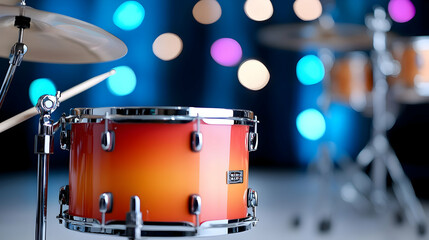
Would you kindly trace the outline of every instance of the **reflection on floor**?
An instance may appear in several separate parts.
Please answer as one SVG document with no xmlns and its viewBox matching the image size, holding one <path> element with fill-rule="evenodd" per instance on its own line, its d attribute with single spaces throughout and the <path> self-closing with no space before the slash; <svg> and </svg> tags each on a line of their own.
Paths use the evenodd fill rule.
<svg viewBox="0 0 429 240">
<path fill-rule="evenodd" d="M 319 222 L 327 208 L 322 203 L 321 199 L 329 195 L 329 193 L 319 191 L 320 178 L 301 173 L 281 170 L 253 169 L 250 172 L 249 186 L 258 191 L 259 195 L 259 205 L 257 212 L 260 221 L 256 227 L 247 232 L 217 237 L 210 237 L 204 239 L 244 239 L 248 240 L 257 239 L 292 239 L 296 240 L 305 239 L 360 239 L 387 239 L 391 240 L 400 239 L 428 239 L 427 233 L 424 237 L 417 235 L 415 227 L 405 222 L 401 224 L 395 223 L 394 212 L 390 206 L 387 211 L 375 213 L 356 208 L 345 202 L 340 198 L 339 189 L 344 183 L 344 176 L 337 174 L 328 192 L 333 193 L 331 198 L 332 214 L 332 226 L 330 231 L 320 233 L 319 228 Z M 34 239 L 34 228 L 36 208 L 36 177 L 35 173 L 0 174 L 0 239 Z M 119 237 L 109 237 L 92 234 L 80 233 L 65 229 L 55 218 L 59 211 L 58 200 L 58 189 L 68 181 L 68 172 L 51 171 L 49 180 L 48 225 L 47 240 L 58 239 L 126 239 Z M 423 202 L 426 215 L 429 216 L 429 202 Z M 185 240 L 190 238 L 179 238 Z"/>
</svg>

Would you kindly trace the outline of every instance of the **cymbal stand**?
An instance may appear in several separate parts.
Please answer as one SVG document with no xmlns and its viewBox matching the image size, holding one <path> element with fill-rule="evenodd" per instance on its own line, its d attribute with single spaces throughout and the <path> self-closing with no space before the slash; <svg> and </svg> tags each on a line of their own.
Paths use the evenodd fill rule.
<svg viewBox="0 0 429 240">
<path fill-rule="evenodd" d="M 333 180 L 334 163 L 331 154 L 332 144 L 334 143 L 324 140 L 319 144 L 316 158 L 313 163 L 309 164 L 308 168 L 316 171 L 318 175 L 318 207 L 321 215 L 318 224 L 318 230 L 322 233 L 327 232 L 331 229 L 332 223 L 332 213 L 333 203 L 332 205 L 333 198 L 331 190 L 331 184 Z M 330 86 L 331 78 L 330 73 L 334 63 L 335 59 L 334 53 L 329 49 L 323 48 L 316 52 L 324 67 L 325 75 L 322 81 L 323 87 L 322 93 L 317 100 L 317 103 L 321 109 L 324 116 L 328 116 L 328 112 L 331 102 Z M 297 228 L 300 224 L 301 220 L 299 215 L 295 215 L 292 220 L 293 225 Z"/>
<path fill-rule="evenodd" d="M 2 84 L 0 91 L 0 109 L 3 104 L 8 90 L 15 73 L 16 68 L 21 64 L 23 58 L 27 51 L 27 46 L 23 42 L 24 33 L 24 29 L 30 28 L 30 23 L 31 19 L 27 17 L 21 15 L 19 16 L 15 16 L 15 21 L 14 26 L 19 29 L 18 41 L 14 44 L 11 50 L 9 57 L 9 67 L 5 77 Z M 21 0 L 21 6 L 25 6 L 25 0 Z"/>
<path fill-rule="evenodd" d="M 51 115 L 59 105 L 59 101 L 60 93 L 58 92 L 56 96 L 44 95 L 40 97 L 36 106 L 40 114 L 38 133 L 35 137 L 35 152 L 38 156 L 38 170 L 37 179 L 38 183 L 37 188 L 37 208 L 36 217 L 35 240 L 46 240 L 47 208 L 47 198 L 49 166 L 49 158 L 50 154 L 53 154 L 53 147 L 54 133 L 58 123 L 54 124 L 51 118 Z"/>
<path fill-rule="evenodd" d="M 326 232 L 330 230 L 332 225 L 332 209 L 333 195 L 331 190 L 331 186 L 333 179 L 334 163 L 331 154 L 332 147 L 329 147 L 334 143 L 324 140 L 318 147 L 318 154 L 315 165 L 320 176 L 319 196 L 321 216 L 318 225 L 319 232 Z M 323 91 L 321 95 L 317 100 L 318 104 L 320 107 L 325 118 L 330 116 L 329 115 L 328 111 L 331 104 L 331 98 L 330 89 L 331 77 L 330 73 L 334 63 L 335 59 L 334 53 L 330 50 L 326 48 L 323 48 L 318 51 L 318 56 L 323 64 L 325 71 L 325 75 L 322 82 L 323 86 Z"/>
<path fill-rule="evenodd" d="M 371 173 L 372 186 L 370 199 L 376 210 L 385 208 L 387 203 L 386 184 L 386 177 L 388 172 L 392 180 L 393 188 L 393 192 L 398 201 L 400 208 L 411 223 L 416 225 L 418 233 L 422 235 L 426 233 L 426 218 L 422 207 L 416 196 L 412 186 L 409 180 L 405 174 L 399 161 L 396 155 L 388 142 L 387 133 L 389 126 L 388 121 L 387 100 L 388 86 L 386 77 L 390 75 L 394 75 L 398 74 L 400 68 L 398 63 L 394 61 L 386 46 L 386 33 L 390 31 L 391 25 L 383 8 L 378 7 L 374 9 L 374 14 L 366 18 L 366 25 L 373 33 L 373 49 L 371 58 L 373 67 L 374 85 L 372 93 L 373 99 L 373 112 L 372 135 L 368 143 L 361 152 L 357 155 L 357 162 L 362 168 L 372 163 Z"/>
</svg>

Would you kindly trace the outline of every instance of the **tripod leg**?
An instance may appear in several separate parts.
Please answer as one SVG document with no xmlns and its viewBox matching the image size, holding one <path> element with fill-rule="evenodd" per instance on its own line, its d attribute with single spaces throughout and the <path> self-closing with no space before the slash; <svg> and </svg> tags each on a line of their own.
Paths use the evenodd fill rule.
<svg viewBox="0 0 429 240">
<path fill-rule="evenodd" d="M 369 177 L 356 162 L 351 159 L 344 159 L 339 162 L 340 167 L 344 174 L 345 180 L 346 178 L 346 183 L 341 186 L 341 198 L 346 202 L 350 203 L 354 207 L 360 212 L 373 212 L 373 207 L 370 201 L 370 197 L 372 189 L 372 181 Z M 372 159 L 369 160 L 372 161 Z"/>
<path fill-rule="evenodd" d="M 405 174 L 401 165 L 397 157 L 394 153 L 392 149 L 389 149 L 388 156 L 386 160 L 386 165 L 393 182 L 393 187 L 394 193 L 398 201 L 401 208 L 403 208 L 405 214 L 407 218 L 411 223 L 416 225 L 418 234 L 425 235 L 426 231 L 426 217 L 423 208 L 415 194 L 414 190 L 410 181 Z"/>
<path fill-rule="evenodd" d="M 371 199 L 377 211 L 381 212 L 385 210 L 388 202 L 387 197 L 386 187 L 387 171 L 385 164 L 386 155 L 379 153 L 378 154 L 373 161 L 371 170 L 370 174 L 373 182 L 372 188 Z"/>
<path fill-rule="evenodd" d="M 359 166 L 361 167 L 365 167 L 369 165 L 374 159 L 375 155 L 373 154 L 375 153 L 372 140 L 359 152 L 359 153 L 356 159 Z"/>
<path fill-rule="evenodd" d="M 319 221 L 318 226 L 319 231 L 323 233 L 330 231 L 332 224 L 332 204 L 333 198 L 331 188 L 331 182 L 333 178 L 333 163 L 330 155 L 328 143 L 323 143 L 320 147 L 319 157 L 317 166 L 320 177 L 319 199 L 321 208 L 320 209 L 321 213 L 321 217 Z"/>
</svg>

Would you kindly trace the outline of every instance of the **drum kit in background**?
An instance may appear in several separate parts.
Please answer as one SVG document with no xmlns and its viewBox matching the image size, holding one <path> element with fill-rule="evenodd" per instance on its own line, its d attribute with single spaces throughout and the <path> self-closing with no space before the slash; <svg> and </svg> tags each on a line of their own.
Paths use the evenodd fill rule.
<svg viewBox="0 0 429 240">
<path fill-rule="evenodd" d="M 325 112 L 333 100 L 342 102 L 365 115 L 369 113 L 372 118 L 372 134 L 366 146 L 358 155 L 356 161 L 350 166 L 339 166 L 347 168 L 347 172 L 352 169 L 351 179 L 353 191 L 362 197 L 356 199 L 367 200 L 374 210 L 386 209 L 388 203 L 386 178 L 388 173 L 392 180 L 393 193 L 400 207 L 398 213 L 416 227 L 418 233 L 422 235 L 426 233 L 426 219 L 424 211 L 416 196 L 410 181 L 405 174 L 398 159 L 390 145 L 387 136 L 387 131 L 393 126 L 395 119 L 395 112 L 391 106 L 397 104 L 410 104 L 421 103 L 429 101 L 429 38 L 425 37 L 405 38 L 396 36 L 390 33 L 391 23 L 384 9 L 380 7 L 376 7 L 373 14 L 366 17 L 365 21 L 366 27 L 352 24 L 336 24 L 330 16 L 324 15 L 316 22 L 308 24 L 289 24 L 269 26 L 261 30 L 259 38 L 262 43 L 271 47 L 293 51 L 304 50 L 311 50 L 316 51 L 324 65 L 326 73 L 323 83 L 324 90 L 317 102 Z M 330 195 L 330 182 L 332 178 L 333 164 L 327 143 L 320 143 L 321 154 L 316 164 L 321 174 L 322 187 L 321 192 Z M 331 226 L 332 208 L 328 206 L 319 223 L 319 230 L 324 231 L 329 230 Z M 364 171 L 370 166 L 370 172 L 369 177 Z M 293 220 L 297 225 L 300 221 L 299 216 Z M 320 197 L 324 201 L 329 201 L 328 197 Z M 324 207 L 330 203 L 320 203 Z"/>
<path fill-rule="evenodd" d="M 258 195 L 256 191 L 248 187 L 249 165 L 249 152 L 255 151 L 258 145 L 257 118 L 252 111 L 242 110 L 186 107 L 147 107 L 75 108 L 55 122 L 51 116 L 60 103 L 88 89 L 114 74 L 113 70 L 88 80 L 62 93 L 58 92 L 56 96 L 46 95 L 40 97 L 36 106 L 0 124 L 0 133 L 36 115 L 40 115 L 38 134 L 35 138 L 35 152 L 38 156 L 38 187 L 35 239 L 40 240 L 46 239 L 49 158 L 53 153 L 54 133 L 60 131 L 60 148 L 70 151 L 69 184 L 59 190 L 60 211 L 57 218 L 66 228 L 80 232 L 122 236 L 132 239 L 145 237 L 184 236 L 214 236 L 242 232 L 251 229 L 258 221 L 256 214 Z M 0 5 L 0 30 L 2 37 L 0 44 L 0 57 L 10 58 L 10 65 L 1 89 L 1 104 L 3 103 L 16 69 L 22 61 L 54 63 L 95 63 L 109 61 L 123 57 L 127 52 L 127 48 L 123 42 L 109 33 L 93 25 L 65 16 L 31 8 L 22 0 L 19 6 Z"/>
</svg>

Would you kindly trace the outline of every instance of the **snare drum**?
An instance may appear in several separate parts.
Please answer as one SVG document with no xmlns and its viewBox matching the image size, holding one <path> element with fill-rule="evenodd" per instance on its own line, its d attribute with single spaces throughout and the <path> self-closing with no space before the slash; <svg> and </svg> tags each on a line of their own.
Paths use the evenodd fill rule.
<svg viewBox="0 0 429 240">
<path fill-rule="evenodd" d="M 408 102 L 418 101 L 423 96 L 429 96 L 429 37 L 413 37 L 415 38 L 403 39 L 396 39 L 392 41 L 392 56 L 400 63 L 401 67 L 400 73 L 395 77 L 391 77 L 391 81 L 396 88 L 401 88 L 397 98 L 401 101 Z"/>
<path fill-rule="evenodd" d="M 363 52 L 351 52 L 335 62 L 331 70 L 331 80 L 329 88 L 332 98 L 348 104 L 354 109 L 358 111 L 364 110 L 368 105 L 373 85 L 373 80 L 372 71 L 369 59 Z"/>
<path fill-rule="evenodd" d="M 180 107 L 132 107 L 130 108 L 76 108 L 71 110 L 71 116 L 67 117 L 70 127 L 69 131 L 62 130 L 62 145 L 70 149 L 69 185 L 60 190 L 60 198 L 61 206 L 68 205 L 68 211 L 61 210 L 59 218 L 64 221 L 67 228 L 78 231 L 118 235 L 132 237 L 136 234 L 143 236 L 208 236 L 232 233 L 248 230 L 257 222 L 255 211 L 257 203 L 257 193 L 248 187 L 248 176 L 249 152 L 257 149 L 257 120 L 252 111 L 223 109 Z M 253 209 L 252 215 L 248 213 L 248 207 Z"/>
</svg>

